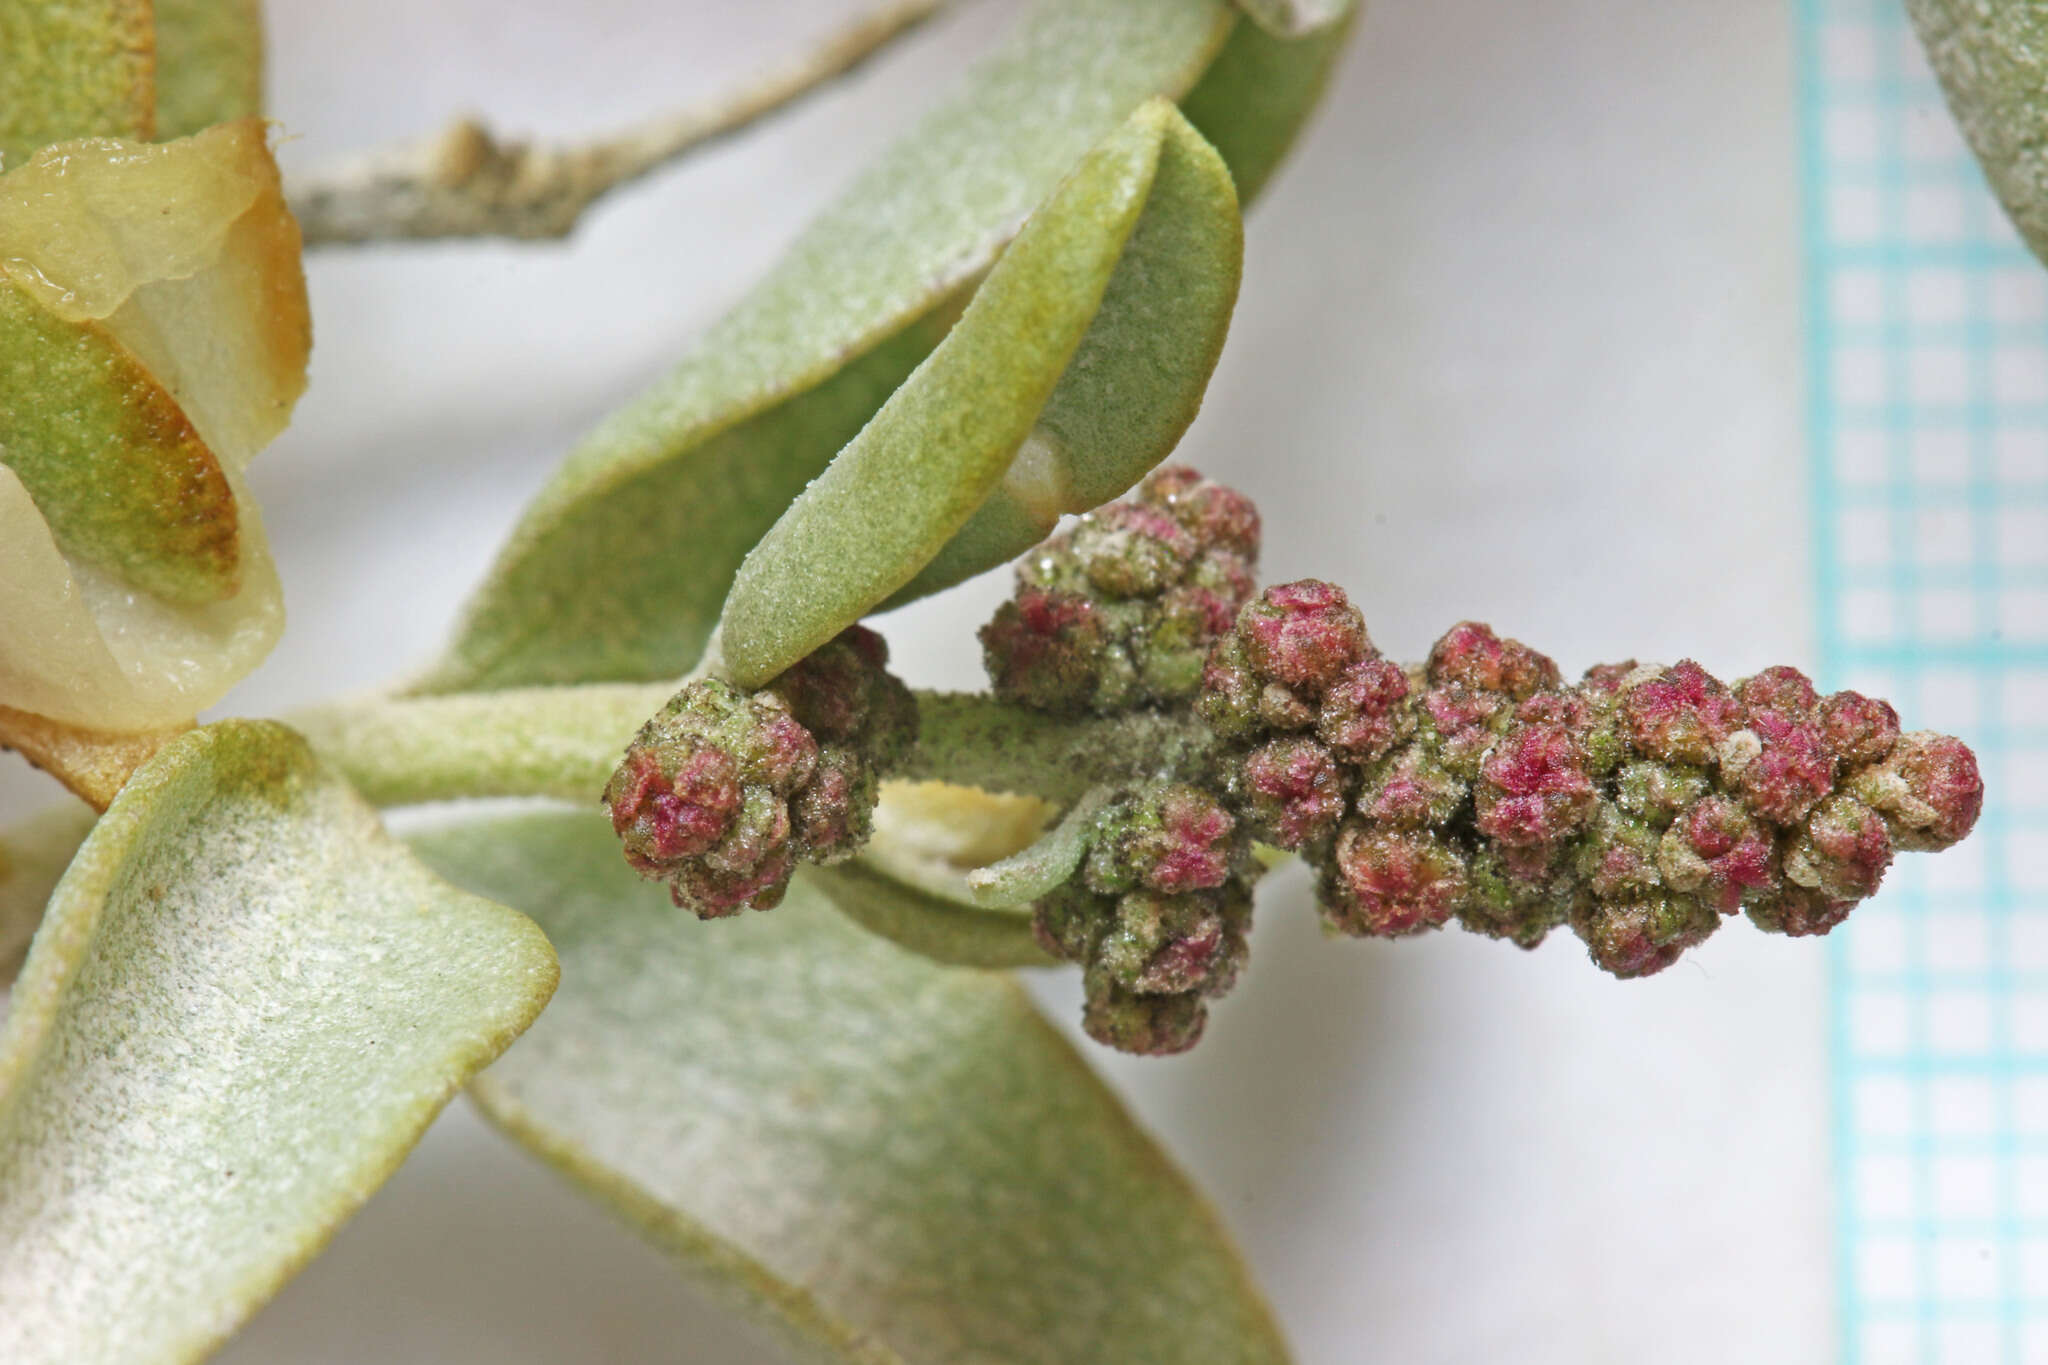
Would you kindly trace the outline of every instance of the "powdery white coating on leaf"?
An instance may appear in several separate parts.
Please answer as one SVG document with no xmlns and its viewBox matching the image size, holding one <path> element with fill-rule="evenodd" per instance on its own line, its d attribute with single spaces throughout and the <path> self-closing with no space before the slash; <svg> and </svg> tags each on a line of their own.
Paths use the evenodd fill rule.
<svg viewBox="0 0 2048 1365">
<path fill-rule="evenodd" d="M 753 544 L 938 341 L 950 310 L 1074 161 L 1150 96 L 1185 93 L 1232 32 L 1235 11 L 1213 0 L 1043 0 L 999 50 L 826 208 L 741 305 L 712 328 L 676 370 L 590 435 L 529 509 L 470 608 L 451 653 L 419 690 L 448 691 L 535 683 L 659 678 L 683 672 L 703 645 L 732 574 Z"/>
<path fill-rule="evenodd" d="M 1168 1365 L 1254 1365 L 1288 1358 L 1273 1322 L 1208 1208 L 1009 981 L 984 973 L 937 967 L 865 935 L 822 909 L 801 882 L 776 912 L 706 926 L 677 915 L 660 890 L 633 882 L 602 819 L 565 814 L 440 830 L 415 842 L 431 863 L 475 888 L 529 904 L 563 956 L 563 987 L 547 1017 L 472 1089 L 489 1115 L 678 1256 L 707 1282 L 756 1299 L 822 1353 L 923 1365 Z"/>
<path fill-rule="evenodd" d="M 905 584 L 973 515 L 1002 478 L 1086 335 L 1154 182 L 1165 127 L 1180 116 L 1165 101 L 1150 101 L 1086 156 L 1030 219 L 991 271 L 950 333 L 755 547 L 738 571 L 719 622 L 724 664 L 742 686 L 758 686 L 828 640 Z"/>
<path fill-rule="evenodd" d="M 0 834 L 0 992 L 11 983 L 56 884 L 95 821 L 96 813 L 82 804 L 72 803 L 45 810 Z M 0 1005 L 0 1020 L 5 1018 L 5 1007 Z"/>
<path fill-rule="evenodd" d="M 1079 866 L 1094 829 L 1095 822 L 1113 795 L 1109 788 L 1100 788 L 1078 799 L 1051 831 L 1027 847 L 1005 858 L 969 873 L 966 880 L 970 892 L 978 903 L 992 907 L 1026 906 L 1064 883 Z"/>
<path fill-rule="evenodd" d="M 0 1034 L 0 1357 L 12 1364 L 175 1361 L 201 1356 L 258 1307 L 377 1186 L 458 1086 L 529 1023 L 551 992 L 557 971 L 547 942 L 524 917 L 443 884 L 384 833 L 367 805 L 315 766 L 303 742 L 282 726 L 230 721 L 176 740 L 137 774 L 88 839 L 55 893 Z"/>
<path fill-rule="evenodd" d="M 1907 0 L 1907 10 L 1943 87 L 1949 105 L 2008 215 L 2035 254 L 2048 262 L 2048 97 L 2048 6 L 2014 0 Z"/>
</svg>

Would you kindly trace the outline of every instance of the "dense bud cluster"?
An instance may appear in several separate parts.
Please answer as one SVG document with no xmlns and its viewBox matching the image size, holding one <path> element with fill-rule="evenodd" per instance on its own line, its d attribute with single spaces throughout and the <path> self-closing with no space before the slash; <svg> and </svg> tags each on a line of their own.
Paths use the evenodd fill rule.
<svg viewBox="0 0 2048 1365">
<path fill-rule="evenodd" d="M 916 706 L 908 688 L 886 671 L 887 647 L 878 635 L 856 625 L 761 689 L 748 694 L 716 678 L 691 682 L 641 728 L 608 785 L 604 797 L 629 862 L 646 876 L 668 881 L 676 904 L 708 920 L 779 903 L 797 861 L 832 862 L 850 855 L 868 839 L 881 776 L 902 762 L 916 737 Z"/>
<path fill-rule="evenodd" d="M 1034 550 L 1017 567 L 1017 592 L 979 633 L 994 692 L 1004 700 L 1059 714 L 1107 713 L 1147 704 L 1185 702 L 1197 692 L 1210 645 L 1227 630 L 1253 587 L 1252 570 L 1259 548 L 1259 518 L 1248 498 L 1184 469 L 1166 468 L 1152 474 L 1128 499 L 1090 512 Z"/>
<path fill-rule="evenodd" d="M 1945 848 L 1969 832 L 1983 794 L 1972 753 L 1952 737 L 1901 733 L 1890 706 L 1849 691 L 1822 698 L 1797 669 L 1774 667 L 1729 688 L 1689 660 L 1669 668 L 1603 664 L 1568 686 L 1550 659 L 1475 622 L 1446 633 L 1421 669 L 1403 670 L 1380 656 L 1341 589 L 1308 579 L 1272 588 L 1245 606 L 1210 658 L 1196 710 L 1225 744 L 1224 781 L 1232 804 L 1261 839 L 1302 852 L 1317 869 L 1326 921 L 1344 933 L 1393 937 L 1439 927 L 1455 916 L 1466 928 L 1531 946 L 1568 923 L 1604 969 L 1624 977 L 1657 972 L 1739 910 L 1771 932 L 1823 933 L 1877 887 L 1896 850 Z"/>
<path fill-rule="evenodd" d="M 1083 965 L 1087 1000 L 1082 1023 L 1092 1038 L 1123 1051 L 1151 1055 L 1177 1053 L 1195 1044 L 1206 1021 L 1207 1001 L 1226 992 L 1235 982 L 1245 959 L 1255 865 L 1241 825 L 1215 797 L 1189 785 L 1162 782 L 1145 785 L 1107 807 L 1095 823 L 1082 872 L 1036 906 L 1033 929 L 1048 953 Z"/>
</svg>

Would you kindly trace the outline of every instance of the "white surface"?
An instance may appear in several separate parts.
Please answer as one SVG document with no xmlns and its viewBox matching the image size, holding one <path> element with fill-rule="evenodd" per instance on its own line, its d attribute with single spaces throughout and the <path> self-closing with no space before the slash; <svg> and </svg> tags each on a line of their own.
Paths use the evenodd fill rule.
<svg viewBox="0 0 2048 1365">
<path fill-rule="evenodd" d="M 1252 218 L 1246 284 L 1227 353 L 1183 458 L 1257 495 L 1269 518 L 1268 576 L 1326 575 L 1350 587 L 1388 652 L 1412 657 L 1461 616 L 1488 620 L 1578 668 L 1602 658 L 1695 656 L 1727 677 L 1773 661 L 1810 661 L 1798 395 L 1790 10 L 1779 0 L 1620 5 L 1607 0 L 1384 0 L 1368 17 L 1320 122 Z M 1148 1064 L 1094 1054 L 1237 1229 L 1305 1362 L 1813 1362 L 1831 1353 L 1821 947 L 1730 927 L 1687 963 L 1647 983 L 1610 982 L 1566 935 L 1534 954 L 1456 934 L 1400 944 L 1322 943 L 1298 872 L 1264 890 L 1252 970 L 1191 1058 Z M 814 207 L 1002 25 L 1003 6 L 981 3 L 794 117 L 609 203 L 568 248 L 454 246 L 323 255 L 314 263 L 315 383 L 293 431 L 255 465 L 294 619 L 285 643 L 229 709 L 268 712 L 424 663 L 519 507 L 579 432 L 664 364 L 757 273 Z M 458 1106 L 395 1181 L 224 1358 L 234 1361 L 766 1362 L 767 1348 Z M 695 5 L 273 0 L 275 111 L 297 135 L 288 165 L 432 126 L 468 107 L 510 130 L 587 131 L 724 85 L 826 28 L 842 4 Z M 968 686 L 979 673 L 971 632 L 1004 588 L 991 580 L 902 615 L 887 630 L 914 682 Z M 0 773 L 0 813 L 29 809 L 43 789 L 12 760 Z M 1057 975 L 1042 990 L 1063 1023 L 1075 1013 L 1077 984 Z"/>
</svg>

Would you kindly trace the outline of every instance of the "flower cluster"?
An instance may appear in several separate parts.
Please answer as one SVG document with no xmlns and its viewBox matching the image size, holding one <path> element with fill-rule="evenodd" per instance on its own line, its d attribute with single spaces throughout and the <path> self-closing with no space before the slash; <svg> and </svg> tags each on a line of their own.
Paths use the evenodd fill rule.
<svg viewBox="0 0 2048 1365">
<path fill-rule="evenodd" d="M 1897 849 L 1943 849 L 1967 834 L 1983 801 L 1974 755 L 1958 739 L 1925 733 L 1903 734 L 1889 705 L 1849 691 L 1822 697 L 1798 670 L 1779 666 L 1727 687 L 1689 660 L 1672 667 L 1603 664 L 1567 686 L 1552 660 L 1477 623 L 1460 624 L 1438 641 L 1424 667 L 1407 671 L 1381 658 L 1341 589 L 1311 579 L 1272 588 L 1246 606 L 1210 660 L 1197 711 L 1225 744 L 1228 795 L 1262 839 L 1302 852 L 1317 867 L 1326 921 L 1350 935 L 1399 936 L 1439 927 L 1455 916 L 1466 928 L 1531 946 L 1568 923 L 1603 968 L 1624 978 L 1657 972 L 1739 910 L 1771 932 L 1824 933 L 1874 890 Z"/>
<path fill-rule="evenodd" d="M 1147 704 L 1186 702 L 1199 690 L 1204 660 L 1253 590 L 1252 572 L 1259 546 L 1259 515 L 1245 496 L 1181 468 L 1165 468 L 1148 477 L 1129 499 L 1096 509 L 1034 549 L 1017 567 L 1018 591 L 979 632 L 994 691 L 1001 699 L 1059 714 L 1107 713 Z"/>
<path fill-rule="evenodd" d="M 1081 873 L 1036 905 L 1033 931 L 1050 954 L 1083 964 L 1087 997 L 1082 1024 L 1092 1038 L 1126 1052 L 1159 1056 L 1184 1051 L 1197 1041 L 1207 1019 L 1207 1001 L 1230 990 L 1245 962 L 1256 863 L 1241 823 L 1213 796 L 1193 786 L 1153 781 L 1112 804 L 1097 818 Z"/>
<path fill-rule="evenodd" d="M 706 919 L 728 916 L 745 907 L 767 909 L 780 902 L 797 861 L 834 862 L 866 843 L 882 776 L 904 760 L 916 736 L 916 702 L 902 683 L 886 671 L 887 647 L 877 634 L 856 625 L 758 691 L 744 692 L 719 679 L 704 679 L 686 685 L 636 736 L 603 795 L 629 862 L 646 876 L 668 881 L 676 904 Z"/>
</svg>

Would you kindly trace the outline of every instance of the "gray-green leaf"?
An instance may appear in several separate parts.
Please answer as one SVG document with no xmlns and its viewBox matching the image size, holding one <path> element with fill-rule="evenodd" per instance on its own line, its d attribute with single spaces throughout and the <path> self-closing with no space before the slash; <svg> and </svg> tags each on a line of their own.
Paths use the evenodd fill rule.
<svg viewBox="0 0 2048 1365">
<path fill-rule="evenodd" d="M 1086 151 L 1153 95 L 1186 96 L 1188 118 L 1231 164 L 1241 201 L 1266 180 L 1319 91 L 1337 50 L 1336 29 L 1283 45 L 1215 0 L 1040 0 L 1009 41 L 814 222 L 775 270 L 660 383 L 589 436 L 530 507 L 469 610 L 451 650 L 416 690 L 443 692 L 530 684 L 676 677 L 696 661 L 742 558 L 930 351 L 1021 222 Z"/>
<path fill-rule="evenodd" d="M 2036 256 L 2048 263 L 2048 6 L 2016 0 L 1909 0 L 1906 6 L 1945 92 L 1948 103 L 2008 215 Z"/>
<path fill-rule="evenodd" d="M 358 796 L 317 767 L 303 741 L 274 723 L 225 722 L 174 740 L 133 777 L 88 837 L 54 893 L 0 1033 L 0 1357 L 14 1365 L 173 1362 L 201 1357 L 262 1303 L 385 1178 L 457 1087 L 500 1052 L 537 1014 L 556 983 L 556 962 L 541 932 L 521 915 L 446 885 L 387 835 Z"/>
<path fill-rule="evenodd" d="M 741 686 L 764 684 L 887 599 L 907 600 L 1004 562 L 1039 541 L 1062 514 L 1088 509 L 1124 491 L 1163 457 L 1191 422 L 1222 346 L 1238 284 L 1243 245 L 1234 189 L 1224 163 L 1169 101 L 1153 99 L 1092 150 L 1032 215 L 945 339 L 746 557 L 719 622 L 723 665 Z"/>
<path fill-rule="evenodd" d="M 701 650 L 739 561 L 927 353 L 1017 227 L 1075 161 L 1149 96 L 1189 90 L 1231 31 L 1232 10 L 1214 0 L 1044 0 L 1008 41 L 813 222 L 771 274 L 703 338 L 676 370 L 589 436 L 530 507 L 470 609 L 450 654 L 418 688 L 444 691 L 604 679 L 649 680 L 683 673 Z"/>
<path fill-rule="evenodd" d="M 917 1365 L 1004 1361 L 1004 1365 L 1253 1365 L 1287 1358 L 1276 1328 L 1209 1208 L 1005 977 L 932 965 L 862 933 L 820 906 L 801 881 L 778 910 L 708 925 L 678 914 L 659 888 L 634 881 L 600 817 L 556 814 L 445 829 L 414 841 L 428 861 L 479 892 L 516 901 L 537 916 L 562 954 L 563 986 L 548 1015 L 472 1088 L 496 1122 L 679 1257 L 701 1283 L 752 1299 L 820 1357 Z"/>
</svg>

